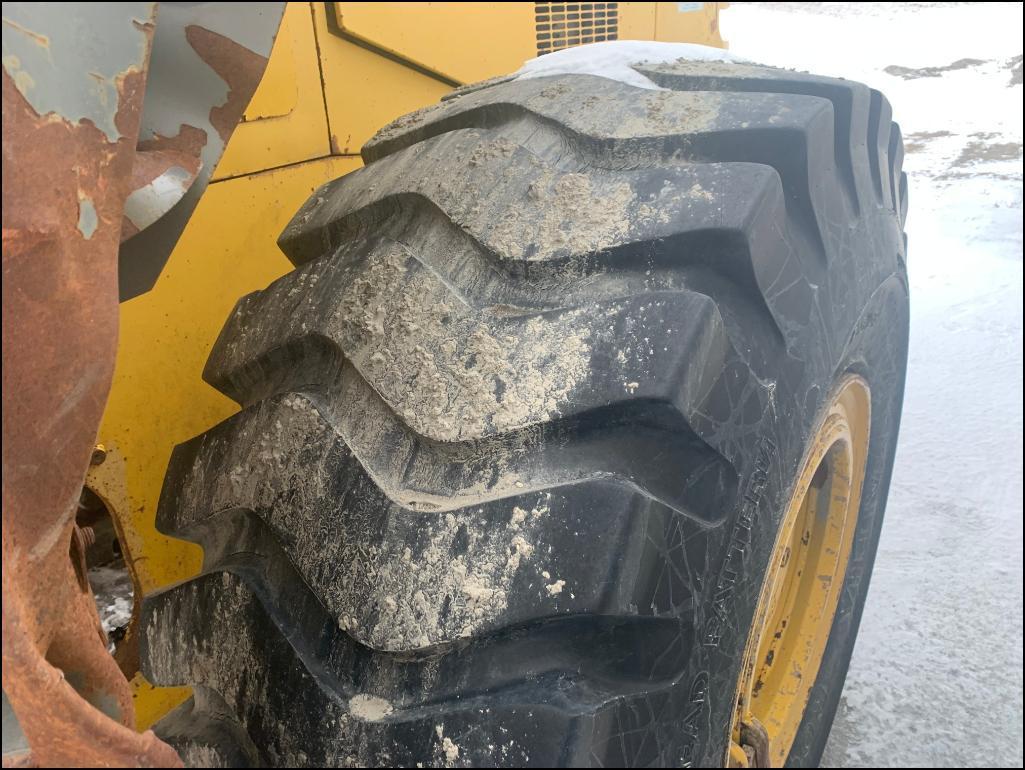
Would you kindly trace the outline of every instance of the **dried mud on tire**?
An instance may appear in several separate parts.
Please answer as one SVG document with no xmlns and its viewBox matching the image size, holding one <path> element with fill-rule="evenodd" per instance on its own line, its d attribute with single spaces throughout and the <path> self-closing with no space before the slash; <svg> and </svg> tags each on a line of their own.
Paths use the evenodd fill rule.
<svg viewBox="0 0 1025 770">
<path fill-rule="evenodd" d="M 204 545 L 204 574 L 145 601 L 143 672 L 158 685 L 193 684 L 198 694 L 159 728 L 190 762 L 313 765 L 706 765 L 722 763 L 742 647 L 779 518 L 819 408 L 839 376 L 856 372 L 872 386 L 872 443 L 858 532 L 831 642 L 791 761 L 817 763 L 841 688 L 871 568 L 893 458 L 906 360 L 907 298 L 903 228 L 907 194 L 901 137 L 884 96 L 859 84 L 746 65 L 681 63 L 643 70 L 662 90 L 645 90 L 586 75 L 505 81 L 464 93 L 385 127 L 363 150 L 366 167 L 321 187 L 301 209 L 278 241 L 297 269 L 237 304 L 211 354 L 204 378 L 242 405 L 240 413 L 175 449 L 158 514 L 160 530 Z"/>
</svg>

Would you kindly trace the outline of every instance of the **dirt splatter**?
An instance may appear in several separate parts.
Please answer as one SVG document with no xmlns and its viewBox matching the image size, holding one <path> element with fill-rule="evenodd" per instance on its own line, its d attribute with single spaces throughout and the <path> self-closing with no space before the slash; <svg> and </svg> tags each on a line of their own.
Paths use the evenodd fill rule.
<svg viewBox="0 0 1025 770">
<path fill-rule="evenodd" d="M 929 143 L 936 139 L 946 138 L 952 136 L 951 132 L 944 130 L 937 131 L 917 132 L 908 134 L 905 138 L 904 144 L 905 152 L 909 154 L 923 151 Z"/>
<path fill-rule="evenodd" d="M 384 602 L 368 638 L 373 645 L 385 649 L 423 648 L 451 638 L 472 636 L 481 627 L 500 615 L 506 609 L 513 580 L 524 563 L 532 559 L 536 546 L 536 528 L 542 514 L 532 515 L 517 506 L 504 532 L 486 532 L 450 514 L 440 517 L 428 533 L 428 544 L 422 553 L 408 560 L 384 560 L 374 579 L 378 592 L 393 600 Z M 539 502 L 534 511 L 544 511 L 548 506 Z"/>
<path fill-rule="evenodd" d="M 347 286 L 332 318 L 333 337 L 339 338 L 354 364 L 372 381 L 383 398 L 419 433 L 437 441 L 463 440 L 551 419 L 559 413 L 559 406 L 586 376 L 590 359 L 589 330 L 569 328 L 574 313 L 566 313 L 562 325 L 532 317 L 515 330 L 479 320 L 457 304 L 404 248 L 393 243 L 382 255 L 369 259 L 367 268 Z"/>
<path fill-rule="evenodd" d="M 450 765 L 456 761 L 460 754 L 460 748 L 450 738 L 444 735 L 444 726 L 439 724 L 435 728 L 435 732 L 440 744 L 439 749 L 444 756 L 447 764 Z"/>
<path fill-rule="evenodd" d="M 635 197 L 630 185 L 624 182 L 600 191 L 593 187 L 591 177 L 583 172 L 557 175 L 545 170 L 531 186 L 528 194 L 538 204 L 529 208 L 510 207 L 489 233 L 491 242 L 502 254 L 519 255 L 533 261 L 547 260 L 558 254 L 578 254 L 598 251 L 622 241 L 630 229 L 629 207 Z M 524 253 L 527 244 L 532 245 L 532 253 Z"/>
<path fill-rule="evenodd" d="M 451 763 L 458 759 L 460 751 L 457 745 L 449 738 L 445 737 L 442 742 L 442 748 L 447 761 Z"/>
<path fill-rule="evenodd" d="M 889 65 L 883 69 L 888 74 L 908 80 L 923 78 L 941 77 L 946 72 L 961 70 L 985 64 L 985 61 L 972 58 L 961 58 L 947 65 L 917 68 L 910 68 L 897 65 Z"/>
<path fill-rule="evenodd" d="M 972 141 L 967 144 L 953 164 L 954 167 L 966 167 L 981 163 L 997 161 L 1013 161 L 1022 158 L 1022 143 Z"/>
<path fill-rule="evenodd" d="M 370 695 L 360 694 L 350 699 L 349 706 L 350 713 L 358 719 L 373 722 L 379 721 L 393 712 L 392 704 L 386 699 Z"/>
</svg>

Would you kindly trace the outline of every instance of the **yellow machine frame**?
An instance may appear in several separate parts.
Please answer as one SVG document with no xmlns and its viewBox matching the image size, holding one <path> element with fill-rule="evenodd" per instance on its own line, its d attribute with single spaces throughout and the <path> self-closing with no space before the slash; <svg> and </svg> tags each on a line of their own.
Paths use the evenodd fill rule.
<svg viewBox="0 0 1025 770">
<path fill-rule="evenodd" d="M 121 304 L 120 342 L 114 382 L 98 438 L 114 460 L 87 481 L 112 510 L 138 597 L 196 574 L 203 564 L 200 547 L 158 534 L 153 522 L 171 449 L 238 411 L 237 405 L 202 381 L 202 371 L 212 345 L 236 301 L 292 269 L 274 242 L 289 219 L 317 186 L 360 167 L 359 149 L 380 127 L 403 114 L 435 102 L 455 86 L 514 71 L 548 39 L 539 25 L 565 14 L 615 9 L 618 39 L 681 41 L 723 46 L 717 25 L 721 3 L 632 2 L 620 3 L 464 3 L 289 3 L 265 74 L 188 225 L 152 289 Z M 138 729 L 143 730 L 189 695 L 186 688 L 153 688 L 138 674 L 134 680 Z"/>
</svg>

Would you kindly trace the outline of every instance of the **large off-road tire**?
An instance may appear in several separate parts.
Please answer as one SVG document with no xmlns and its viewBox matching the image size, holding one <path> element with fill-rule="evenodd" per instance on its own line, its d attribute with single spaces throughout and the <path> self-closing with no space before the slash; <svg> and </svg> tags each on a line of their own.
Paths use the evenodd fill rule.
<svg viewBox="0 0 1025 770">
<path fill-rule="evenodd" d="M 902 400 L 908 317 L 902 229 L 906 200 L 900 133 L 881 94 L 856 83 L 743 65 L 681 63 L 644 70 L 664 91 L 583 75 L 508 81 L 463 93 L 384 128 L 363 150 L 367 166 L 319 189 L 279 239 L 298 269 L 238 303 L 211 355 L 205 379 L 241 404 L 243 411 L 175 450 L 157 517 L 160 529 L 205 547 L 205 574 L 145 600 L 143 615 L 143 672 L 158 685 L 194 684 L 197 696 L 160 727 L 190 762 L 240 761 L 308 765 L 708 765 L 725 760 L 743 652 L 767 562 L 811 432 L 836 383 L 854 373 L 871 388 L 871 442 L 856 535 L 829 643 L 789 762 L 817 763 L 836 707 L 861 614 L 887 493 Z"/>
</svg>

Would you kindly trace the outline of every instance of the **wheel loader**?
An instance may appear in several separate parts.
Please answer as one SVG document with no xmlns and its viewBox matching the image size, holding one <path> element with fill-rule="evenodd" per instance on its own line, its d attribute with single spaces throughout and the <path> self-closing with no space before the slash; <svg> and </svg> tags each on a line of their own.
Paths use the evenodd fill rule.
<svg viewBox="0 0 1025 770">
<path fill-rule="evenodd" d="M 3 766 L 816 766 L 822 755 L 852 653 L 881 527 L 898 430 L 907 353 L 906 186 L 901 135 L 885 96 L 856 82 L 753 64 L 728 53 L 718 28 L 722 3 L 5 3 L 3 24 Z M 96 552 L 120 556 L 133 589 L 131 620 L 114 634 L 100 624 L 90 581 Z"/>
</svg>

